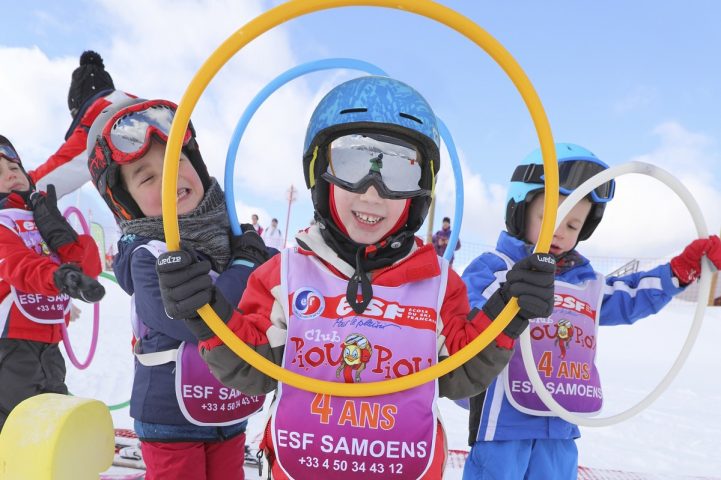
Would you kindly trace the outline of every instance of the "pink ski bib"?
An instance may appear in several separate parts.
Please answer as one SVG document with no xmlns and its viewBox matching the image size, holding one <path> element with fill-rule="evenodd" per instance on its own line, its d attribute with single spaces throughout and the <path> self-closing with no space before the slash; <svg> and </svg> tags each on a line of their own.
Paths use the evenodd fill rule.
<svg viewBox="0 0 721 480">
<path fill-rule="evenodd" d="M 602 406 L 603 398 L 600 377 L 595 364 L 598 317 L 603 294 L 604 282 L 603 277 L 599 276 L 580 285 L 575 285 L 555 280 L 554 311 L 550 317 L 532 319 L 529 326 L 534 360 L 541 378 L 554 399 L 567 410 L 574 413 L 591 415 L 599 412 Z M 532 415 L 553 416 L 534 391 L 523 364 L 520 346 L 515 351 L 509 364 L 502 374 L 508 400 L 519 411 Z"/>
<path fill-rule="evenodd" d="M 178 351 L 176 363 L 176 396 L 181 411 L 187 420 L 195 425 L 220 426 L 235 424 L 243 421 L 262 408 L 266 396 L 248 396 L 235 389 L 222 385 L 211 373 L 207 365 L 202 359 L 194 344 L 189 345 L 183 342 Z"/>
<path fill-rule="evenodd" d="M 70 308 L 70 298 L 65 294 L 59 294 L 55 296 L 48 296 L 36 293 L 23 292 L 11 286 L 11 293 L 12 301 L 24 316 L 34 322 L 44 324 L 57 324 L 64 323 L 66 315 Z M 48 256 L 55 264 L 60 264 L 60 258 L 48 249 L 35 224 L 32 211 L 12 208 L 3 210 L 0 216 L 0 224 L 5 226 L 14 232 L 22 239 L 26 246 L 41 255 Z"/>
<path fill-rule="evenodd" d="M 286 250 L 282 252 L 281 285 L 287 301 L 288 334 L 282 366 L 292 371 L 328 381 L 355 383 L 369 383 L 404 376 L 435 364 L 438 356 L 436 331 L 440 306 L 445 293 L 447 263 L 443 261 L 442 275 L 396 288 L 373 285 L 373 299 L 362 315 L 356 315 L 347 302 L 345 296 L 347 281 L 333 274 L 316 258 Z M 311 393 L 283 384 L 278 385 L 278 397 L 272 417 L 272 432 L 277 461 L 291 479 L 321 478 L 325 480 L 420 479 L 431 463 L 435 445 L 437 380 L 403 392 L 373 397 L 355 398 L 335 397 Z"/>
</svg>

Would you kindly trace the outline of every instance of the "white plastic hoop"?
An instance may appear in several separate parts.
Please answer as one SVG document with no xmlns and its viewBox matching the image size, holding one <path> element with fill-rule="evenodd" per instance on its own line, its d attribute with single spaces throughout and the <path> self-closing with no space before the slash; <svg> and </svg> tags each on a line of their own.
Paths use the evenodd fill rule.
<svg viewBox="0 0 721 480">
<path fill-rule="evenodd" d="M 634 406 L 618 414 L 606 417 L 592 418 L 571 413 L 559 404 L 546 389 L 534 363 L 529 329 L 525 330 L 520 338 L 522 359 L 528 376 L 537 394 L 545 406 L 555 414 L 567 421 L 581 426 L 594 427 L 609 426 L 626 420 L 639 413 L 646 408 L 661 395 L 674 379 L 684 364 L 695 342 L 701 327 L 711 286 L 710 263 L 705 258 L 702 264 L 702 273 L 699 283 L 699 290 L 695 315 L 686 340 L 677 358 L 666 375 L 652 391 Z M 597 174 L 585 182 L 569 196 L 559 207 L 556 219 L 556 228 L 575 205 L 596 187 L 617 177 L 632 173 L 647 175 L 660 181 L 670 188 L 684 203 L 691 215 L 699 237 L 704 238 L 708 236 L 706 223 L 697 202 L 687 188 L 676 178 L 667 171 L 653 165 L 642 162 L 628 162 L 628 163 L 610 168 Z"/>
</svg>

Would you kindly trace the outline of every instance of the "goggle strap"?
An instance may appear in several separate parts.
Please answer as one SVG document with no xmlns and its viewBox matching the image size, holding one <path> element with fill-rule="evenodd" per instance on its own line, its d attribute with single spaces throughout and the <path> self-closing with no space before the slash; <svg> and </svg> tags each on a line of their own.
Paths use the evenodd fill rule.
<svg viewBox="0 0 721 480">
<path fill-rule="evenodd" d="M 110 187 L 106 185 L 106 194 L 111 201 L 111 202 L 115 207 L 115 212 L 118 216 L 124 218 L 122 219 L 128 220 L 133 219 L 131 215 L 125 208 L 122 203 L 115 199 L 113 195 L 112 191 Z"/>
</svg>

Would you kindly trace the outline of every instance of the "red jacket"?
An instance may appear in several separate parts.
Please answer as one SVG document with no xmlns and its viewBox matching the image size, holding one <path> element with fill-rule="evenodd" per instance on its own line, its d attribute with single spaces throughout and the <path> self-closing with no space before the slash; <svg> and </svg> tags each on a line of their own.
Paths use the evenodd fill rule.
<svg viewBox="0 0 721 480">
<path fill-rule="evenodd" d="M 289 300 L 280 294 L 281 255 L 276 255 L 257 269 L 250 277 L 237 310 L 227 324 L 238 337 L 265 358 L 280 364 L 285 346 L 287 321 L 284 305 Z M 481 310 L 469 319 L 470 308 L 464 283 L 454 271 L 449 269 L 445 294 L 440 313 L 438 334 L 438 357 L 440 361 L 458 351 L 477 337 L 492 321 Z M 505 333 L 501 333 L 496 340 L 459 368 L 439 378 L 439 394 L 452 399 L 465 398 L 483 391 L 510 360 L 514 343 Z M 270 393 L 276 386 L 276 381 L 258 371 L 231 352 L 216 336 L 200 343 L 201 353 L 216 377 L 223 383 L 249 394 Z M 412 288 L 413 283 L 440 274 L 439 259 L 430 245 L 422 246 L 420 239 L 407 257 L 390 266 L 371 272 L 371 284 L 392 287 L 401 286 Z M 339 258 L 321 236 L 318 227 L 312 227 L 296 237 L 305 248 L 299 249 L 299 253 L 318 257 L 340 278 L 351 278 L 355 269 Z"/>
<path fill-rule="evenodd" d="M 52 296 L 60 293 L 54 283 L 53 275 L 59 266 L 48 256 L 39 254 L 27 247 L 17 233 L 0 224 L 0 303 L 10 294 L 11 286 L 23 291 Z M 0 318 L 0 325 L 4 325 L 0 332 L 0 338 L 24 339 L 48 343 L 58 343 L 61 338 L 61 324 L 42 324 L 31 321 L 21 313 L 17 306 L 13 303 L 6 318 Z M 57 253 L 63 263 L 77 263 L 86 275 L 93 277 L 98 276 L 102 271 L 98 249 L 92 237 L 85 235 L 78 235 L 78 241 L 62 246 Z M 9 201 L 5 208 L 18 208 L 27 209 L 24 205 Z M 35 228 L 33 223 L 29 228 Z"/>
<path fill-rule="evenodd" d="M 86 150 L 88 131 L 99 114 L 109 105 L 135 97 L 129 94 L 116 90 L 106 95 L 90 99 L 86 108 L 78 113 L 79 120 L 72 124 L 65 141 L 56 152 L 52 155 L 41 165 L 28 173 L 37 186 L 38 190 L 46 191 L 48 183 L 55 185 L 58 198 L 77 189 L 90 179 L 90 175 L 87 165 L 87 154 Z"/>
</svg>

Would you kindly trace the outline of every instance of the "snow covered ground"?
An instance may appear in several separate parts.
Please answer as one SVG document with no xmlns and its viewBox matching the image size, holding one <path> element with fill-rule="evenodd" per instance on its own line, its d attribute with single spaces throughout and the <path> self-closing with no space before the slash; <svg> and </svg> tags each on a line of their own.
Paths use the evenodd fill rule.
<svg viewBox="0 0 721 480">
<path fill-rule="evenodd" d="M 684 478 L 690 476 L 721 477 L 721 353 L 721 306 L 707 309 L 699 338 L 684 368 L 662 397 L 636 417 L 615 426 L 599 428 L 583 428 L 579 446 L 581 465 L 602 469 L 619 470 L 649 474 L 648 478 Z M 600 337 L 599 361 L 605 389 L 606 407 L 602 416 L 618 413 L 639 401 L 658 383 L 676 358 L 686 336 L 693 317 L 695 304 L 676 300 L 659 314 L 641 321 L 632 327 L 603 328 Z M 129 300 L 121 289 L 107 280 L 103 280 L 108 292 L 101 305 L 101 327 L 96 358 L 87 370 L 79 371 L 68 363 L 68 384 L 71 391 L 80 396 L 97 398 L 111 405 L 128 400 L 132 383 L 133 363 L 130 349 Z M 440 404 L 452 449 L 467 449 L 467 412 L 449 401 L 442 399 Z M 84 315 L 68 330 L 81 360 L 87 351 L 92 324 L 92 308 L 83 305 Z M 132 428 L 132 421 L 126 408 L 111 412 L 117 428 Z M 247 438 L 255 439 L 262 426 L 264 414 L 252 418 Z M 446 479 L 461 479 L 461 469 L 447 470 Z M 249 468 L 247 478 L 257 478 Z"/>
</svg>

